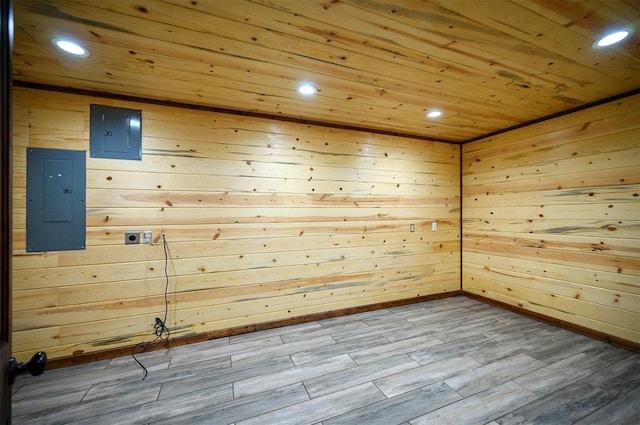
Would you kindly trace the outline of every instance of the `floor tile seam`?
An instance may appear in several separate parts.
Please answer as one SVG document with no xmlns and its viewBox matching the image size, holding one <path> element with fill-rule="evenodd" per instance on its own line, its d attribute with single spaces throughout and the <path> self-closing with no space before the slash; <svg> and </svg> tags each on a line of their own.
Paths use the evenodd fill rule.
<svg viewBox="0 0 640 425">
<path fill-rule="evenodd" d="M 385 379 L 389 379 L 401 374 L 404 374 L 411 370 L 418 369 L 419 369 L 426 366 L 421 364 L 413 359 L 412 359 L 416 364 L 417 366 L 401 370 L 395 373 L 384 375 L 375 379 L 370 382 L 373 382 L 377 387 L 376 381 L 379 381 Z M 423 386 L 426 386 L 434 383 L 436 381 L 430 381 Z"/>
<path fill-rule="evenodd" d="M 160 388 L 157 395 L 156 400 L 157 403 L 161 402 L 160 397 L 160 396 L 162 393 L 163 387 L 164 389 L 165 382 L 161 382 L 160 384 Z"/>
<path fill-rule="evenodd" d="M 517 376 L 511 376 L 502 378 L 496 382 L 492 382 L 491 386 L 487 388 L 484 388 L 478 391 L 465 395 L 456 390 L 452 386 L 451 388 L 465 398 L 471 397 L 501 385 L 504 385 L 510 382 L 515 383 L 515 380 L 524 375 L 519 375 Z M 466 372 L 466 371 L 450 376 L 444 379 L 443 382 L 448 385 L 445 381 Z M 526 389 L 527 391 L 534 392 L 534 391 L 528 388 L 521 384 L 516 384 Z M 478 369 L 476 368 L 470 369 L 471 370 Z M 525 374 L 529 372 L 525 372 Z M 461 389 L 465 387 L 461 387 Z"/>
<path fill-rule="evenodd" d="M 477 359 L 479 358 L 474 357 L 474 352 L 480 352 L 484 347 L 483 348 L 470 350 L 464 353 L 464 355 L 469 357 L 478 362 L 484 365 L 496 362 L 515 355 L 522 354 L 527 354 L 520 351 L 521 350 L 516 350 L 512 352 L 508 352 L 497 357 L 494 357 L 487 360 Z M 544 364 L 540 368 L 548 367 L 548 364 Z"/>
<path fill-rule="evenodd" d="M 265 360 L 269 360 L 274 358 L 273 354 L 276 354 L 275 357 L 279 357 L 288 356 L 293 364 L 296 366 L 302 366 L 309 363 L 302 363 L 299 365 L 294 362 L 291 356 L 296 354 L 323 348 L 330 347 L 338 343 L 334 342 L 327 345 L 321 345 L 301 348 L 300 350 L 296 351 L 292 351 L 286 350 L 286 352 L 280 353 L 270 353 L 266 359 L 261 359 L 259 354 L 255 356 L 245 358 L 236 360 L 237 366 L 249 366 L 259 364 Z"/>
<path fill-rule="evenodd" d="M 546 368 L 549 368 L 558 363 L 563 362 L 571 358 L 579 355 L 584 353 L 577 353 L 561 359 L 548 363 L 536 358 L 525 352 L 521 353 L 531 357 L 539 361 L 545 365 L 533 371 L 526 373 L 529 374 L 539 370 Z M 565 380 L 565 384 L 573 383 L 583 379 L 588 375 L 580 376 L 576 378 L 571 377 L 573 378 L 567 382 Z M 587 372 L 585 368 L 577 367 L 573 367 L 574 372 L 578 373 L 583 372 Z M 562 389 L 563 387 L 567 385 L 563 385 Z"/>
<path fill-rule="evenodd" d="M 246 332 L 239 334 L 234 335 L 225 338 L 229 338 L 229 345 L 231 346 L 245 343 L 249 343 L 256 340 L 272 338 L 272 337 L 281 335 L 277 332 L 282 332 L 281 328 L 272 328 L 263 330 Z"/>
<path fill-rule="evenodd" d="M 217 362 L 210 366 L 206 366 L 200 370 L 200 365 L 202 365 L 203 361 L 197 362 L 198 370 L 201 371 L 206 372 L 219 367 L 224 367 L 226 364 L 226 368 L 232 368 L 233 366 L 232 360 L 230 355 L 226 356 L 215 357 L 210 359 L 204 360 L 204 362 Z M 183 363 L 175 362 L 179 364 L 173 367 L 168 369 L 173 369 L 174 371 L 179 368 L 192 369 L 194 363 Z M 226 358 L 226 361 L 223 360 Z"/>
<path fill-rule="evenodd" d="M 607 388 L 600 384 L 596 384 L 589 381 L 589 380 L 592 377 L 588 375 L 587 376 L 580 378 L 573 383 L 584 383 L 589 384 L 598 389 L 608 394 L 616 394 L 613 400 L 622 398 L 628 395 L 628 393 L 638 390 L 639 387 L 630 387 L 621 391 L 616 392 L 616 388 Z"/>
<path fill-rule="evenodd" d="M 186 380 L 197 379 L 199 375 L 206 373 L 217 373 L 226 372 L 232 369 L 230 364 L 225 366 L 223 370 L 219 370 L 222 366 L 214 366 L 207 368 L 202 369 L 198 369 L 198 373 L 192 374 L 188 376 L 173 375 L 165 376 L 160 376 L 159 379 L 157 374 L 151 375 L 151 372 L 147 379 L 140 379 L 140 381 L 144 381 L 151 384 L 158 384 L 162 385 L 169 384 L 173 384 L 182 380 Z M 109 384 L 112 386 L 120 386 L 121 384 L 117 382 Z"/>
<path fill-rule="evenodd" d="M 287 409 L 300 404 L 305 403 L 306 403 L 312 400 L 307 392 L 305 386 L 305 392 L 307 393 L 307 397 L 310 397 L 306 400 L 298 401 L 294 403 L 279 407 L 259 413 L 259 414 L 249 417 L 243 418 L 239 421 L 241 422 L 256 418 L 263 415 L 278 411 L 278 410 Z M 304 388 L 304 384 L 301 382 L 297 382 L 297 383 L 293 383 L 288 385 L 294 385 L 298 383 L 300 383 Z M 278 389 L 276 388 L 275 388 L 271 390 L 273 390 Z M 283 387 L 278 387 L 278 388 L 282 388 Z"/>
<path fill-rule="evenodd" d="M 354 369 L 360 366 L 351 357 L 348 353 L 344 353 L 340 355 L 347 355 L 354 365 L 346 368 L 335 371 L 328 372 L 323 374 L 310 377 L 301 381 L 304 386 L 306 391 L 310 398 L 314 398 L 308 391 L 305 381 L 309 380 L 316 379 L 334 374 L 340 372 L 340 373 Z M 315 397 L 317 398 L 335 392 L 334 391 L 328 393 Z M 309 365 L 305 363 L 301 366 Z"/>
<path fill-rule="evenodd" d="M 174 355 L 174 357 L 182 355 L 184 357 L 189 358 L 189 356 L 196 357 L 207 353 L 212 350 L 220 350 L 219 357 L 231 354 L 227 353 L 238 353 L 257 349 L 261 348 L 261 342 L 267 342 L 273 339 L 277 336 L 279 343 L 268 344 L 267 347 L 277 346 L 283 344 L 282 338 L 278 335 L 274 336 L 270 336 L 265 338 L 258 338 L 254 340 L 244 341 L 234 344 L 230 344 L 219 347 L 208 347 L 191 351 L 187 353 Z M 247 345 L 242 348 L 241 344 Z"/>
<path fill-rule="evenodd" d="M 202 391 L 202 389 L 195 389 L 197 390 L 190 391 L 186 391 L 186 392 L 173 395 L 171 397 L 159 399 L 158 402 L 165 402 L 165 401 L 175 397 L 181 397 L 196 393 Z M 229 387 L 233 394 L 233 386 L 231 382 L 225 382 L 220 384 L 213 387 L 207 388 L 207 390 L 216 390 L 222 387 Z M 159 395 L 163 394 L 160 390 Z"/>
<path fill-rule="evenodd" d="M 414 355 L 426 349 L 434 348 L 438 346 L 436 344 L 435 346 L 431 346 L 420 349 L 413 351 L 402 353 L 400 354 L 405 354 L 420 366 L 425 366 L 429 364 L 434 363 L 441 360 L 439 360 L 433 361 L 429 363 L 422 363 L 415 358 Z M 465 354 L 466 353 L 462 353 L 462 354 L 454 356 L 455 357 L 464 356 Z"/>
<path fill-rule="evenodd" d="M 200 363 L 204 360 L 207 361 L 211 361 L 222 358 L 229 357 L 232 355 L 230 354 L 222 354 L 215 357 L 206 358 L 188 359 L 172 359 L 171 363 L 175 362 L 181 365 L 187 366 L 188 365 L 196 365 Z M 176 367 L 174 366 L 170 366 L 169 368 Z"/>
<path fill-rule="evenodd" d="M 289 359 L 292 364 L 287 367 L 281 368 L 261 374 L 253 374 L 250 376 L 244 377 L 241 379 L 236 380 L 232 380 L 226 383 L 231 384 L 234 389 L 234 398 L 235 396 L 235 388 L 237 383 L 250 379 L 261 377 L 265 377 L 275 373 L 279 373 L 290 370 L 294 370 L 296 367 L 294 363 Z M 239 398 L 250 396 L 254 394 L 248 394 Z M 281 388 L 280 386 L 275 388 Z M 271 391 L 272 389 L 265 391 Z M 288 386 L 292 384 L 287 384 Z M 256 395 L 260 393 L 255 393 Z"/>
<path fill-rule="evenodd" d="M 386 346 L 386 345 L 395 344 L 401 345 L 400 343 L 404 342 L 417 337 L 411 337 L 403 339 L 392 341 L 382 335 L 379 335 L 386 339 L 390 343 L 385 344 L 375 347 L 366 348 L 348 353 L 349 354 L 356 354 L 362 351 L 365 351 L 375 349 Z M 406 354 L 410 356 L 412 354 L 422 350 L 436 347 L 439 345 L 447 343 L 432 335 L 432 338 L 440 342 L 433 345 L 431 345 L 412 351 L 408 351 L 412 348 L 407 348 L 407 350 L 401 353 L 395 353 L 388 355 L 391 356 L 401 354 Z M 363 364 L 373 363 L 374 362 L 383 359 L 384 357 L 380 358 L 382 359 L 378 359 L 364 363 Z M 422 338 L 429 335 L 429 334 L 418 336 Z M 351 358 L 355 361 L 357 360 Z"/>
<path fill-rule="evenodd" d="M 464 353 L 462 354 L 468 357 L 481 364 L 477 367 L 483 367 L 497 362 L 502 361 L 508 358 L 513 357 L 520 355 L 524 355 L 529 357 L 537 361 L 540 361 L 524 353 L 517 351 L 518 352 L 511 353 L 505 356 L 499 358 L 493 359 L 488 362 L 483 362 L 473 357 L 473 355 L 468 353 Z M 533 373 L 542 369 L 550 365 L 540 362 L 542 364 L 536 368 L 528 370 L 520 373 L 516 376 L 511 376 L 508 380 L 514 380 L 522 377 L 528 374 Z"/>
<path fill-rule="evenodd" d="M 328 335 L 333 341 L 333 343 L 337 345 L 338 343 L 339 345 L 339 343 L 334 336 L 335 335 L 333 335 L 330 333 L 328 333 Z"/>
<path fill-rule="evenodd" d="M 77 420 L 73 420 L 72 422 L 65 422 L 65 425 L 70 425 L 86 423 L 90 420 L 94 421 L 98 419 L 108 417 L 110 418 L 114 415 L 112 414 L 129 408 L 132 406 L 127 406 L 127 408 L 115 410 L 113 411 L 102 413 L 98 415 L 91 416 L 86 418 L 82 418 Z"/>
<path fill-rule="evenodd" d="M 353 367 L 360 367 L 364 365 L 359 364 L 352 356 L 351 354 L 353 353 L 346 353 L 346 354 L 356 366 Z"/>
<path fill-rule="evenodd" d="M 347 354 L 356 364 L 357 362 L 358 366 L 363 366 L 355 360 L 352 355 L 356 355 L 357 358 L 357 353 L 364 350 L 366 350 L 369 348 L 361 348 L 363 349 L 358 349 L 349 351 L 344 354 Z M 383 337 L 387 342 L 384 344 L 380 345 L 380 346 L 392 343 L 388 340 L 389 339 Z M 390 357 L 395 356 L 399 354 L 405 354 L 403 353 L 394 353 L 396 354 L 391 354 Z M 374 347 L 372 348 L 377 348 L 378 346 Z M 368 363 L 372 363 L 374 362 L 370 362 Z M 368 347 L 371 348 L 373 347 Z"/>
<path fill-rule="evenodd" d="M 92 384 L 85 392 L 78 403 L 82 403 L 85 402 L 85 399 L 91 390 L 93 387 L 94 389 L 95 384 Z"/>
<path fill-rule="evenodd" d="M 116 407 L 112 410 L 106 411 L 97 415 L 93 413 L 87 416 L 78 418 L 72 422 L 68 422 L 68 419 L 64 419 L 64 421 L 60 422 L 61 424 L 70 425 L 74 423 L 79 423 L 86 422 L 91 419 L 99 417 L 103 417 L 107 415 L 112 415 L 115 413 L 138 406 L 143 405 L 149 403 L 154 403 L 157 401 L 150 400 L 139 400 L 137 404 L 131 405 L 127 405 L 123 407 Z M 43 414 L 49 414 L 55 410 L 56 411 L 60 410 L 60 406 L 51 408 L 36 413 L 39 416 Z M 84 401 L 73 403 L 73 405 L 80 406 Z M 85 402 L 84 403 L 89 403 L 95 401 L 97 402 L 98 399 L 93 399 Z M 28 418 L 29 414 L 25 415 L 21 415 Z M 158 394 L 156 397 L 159 395 L 160 391 L 158 389 Z M 107 397 L 110 398 L 116 398 L 114 397 Z"/>
<path fill-rule="evenodd" d="M 307 360 L 303 358 L 299 360 L 305 360 L 300 363 L 299 364 L 294 361 L 292 356 L 291 360 L 295 365 L 299 367 L 303 366 L 307 366 L 317 361 L 321 361 L 337 356 L 333 353 L 329 353 L 328 357 L 314 358 Z M 350 355 L 353 351 L 344 351 L 337 355 L 343 355 L 345 354 L 350 356 L 348 357 L 350 357 L 352 361 L 353 359 Z M 299 353 L 293 353 L 294 355 Z M 326 346 L 329 347 L 331 346 Z"/>
<path fill-rule="evenodd" d="M 181 417 L 197 411 L 206 409 L 210 406 L 204 406 L 200 405 L 194 411 L 188 412 L 183 412 L 175 415 L 175 412 L 167 411 L 164 419 L 180 419 Z M 158 401 L 151 401 L 132 406 L 128 406 L 124 409 L 119 409 L 108 412 L 101 415 L 100 416 L 110 415 L 114 412 L 130 409 L 139 406 L 144 406 L 145 404 L 149 404 L 156 403 L 160 404 L 171 399 L 163 399 Z M 201 390 L 197 390 L 182 394 L 178 397 L 197 392 Z M 233 398 L 232 398 L 221 403 L 221 404 L 225 404 L 233 402 Z M 145 424 L 153 425 L 153 422 L 142 422 Z M 229 384 L 223 384 L 226 386 L 230 386 L 233 393 L 233 387 Z M 86 419 L 82 419 L 82 421 Z"/>
<path fill-rule="evenodd" d="M 268 412 L 264 412 L 256 416 L 260 416 L 267 413 L 274 412 L 277 410 L 286 409 L 297 405 L 311 402 L 322 398 L 331 396 L 333 394 L 350 389 L 351 387 L 341 389 L 341 390 L 329 392 L 330 393 L 323 394 L 317 397 L 312 397 L 307 388 L 306 384 L 302 381 L 298 383 L 301 383 L 304 388 L 308 398 L 309 399 L 296 402 L 285 407 L 281 407 L 277 409 L 272 410 Z M 323 417 L 317 421 L 312 423 L 316 424 L 321 423 L 326 420 L 342 415 L 342 413 L 330 416 Z M 373 384 L 380 393 L 386 400 L 386 397 L 382 391 L 371 381 L 367 381 L 353 386 L 360 386 L 366 384 Z M 362 406 L 361 407 L 369 406 L 380 401 L 373 401 Z M 250 419 L 246 418 L 242 420 Z"/>
<path fill-rule="evenodd" d="M 537 355 L 526 350 L 522 350 L 521 352 L 526 355 L 530 356 L 536 360 L 541 362 L 548 366 L 552 365 L 559 362 L 565 361 L 577 355 L 584 354 L 584 352 L 582 351 L 566 355 L 566 357 L 562 357 L 556 358 L 550 360 L 547 356 Z"/>
<path fill-rule="evenodd" d="M 388 337 L 392 337 L 393 333 L 398 330 L 392 330 L 390 331 L 385 331 L 380 333 L 380 337 L 381 336 L 387 339 L 392 342 L 396 342 L 403 341 L 409 339 L 428 336 L 434 333 L 430 330 L 424 331 L 425 333 L 419 333 L 415 335 L 408 336 L 404 338 L 396 340 L 391 339 Z M 411 325 L 407 328 L 400 328 L 400 332 L 405 331 L 410 332 L 414 331 L 423 332 L 423 330 L 416 326 Z"/>
<path fill-rule="evenodd" d="M 313 399 L 313 398 L 309 392 L 308 387 L 307 389 L 307 385 L 304 381 L 304 380 L 300 382 L 304 388 L 309 400 Z"/>
<path fill-rule="evenodd" d="M 306 400 L 298 401 L 294 403 L 284 406 L 278 407 L 272 410 L 268 410 L 260 413 L 256 415 L 250 417 L 242 418 L 241 421 L 244 421 L 256 418 L 263 415 L 278 411 L 279 410 L 286 409 L 305 403 L 315 400 L 321 397 L 327 396 L 333 394 L 334 392 L 327 393 L 315 398 L 311 396 L 305 384 L 304 380 L 296 382 L 287 384 L 280 387 L 273 388 L 263 392 L 265 393 L 289 386 L 299 384 L 303 387 L 308 398 Z M 242 399 L 246 397 L 253 397 L 257 396 L 262 393 L 258 393 L 254 394 L 251 394 L 247 396 L 240 397 L 236 399 L 234 394 L 233 401 Z M 322 420 L 329 419 L 327 418 L 323 418 Z M 316 424 L 321 422 L 313 422 Z"/>
<path fill-rule="evenodd" d="M 383 334 L 382 333 L 378 335 L 381 336 L 383 338 L 388 342 L 386 343 L 392 343 L 393 341 Z"/>
<path fill-rule="evenodd" d="M 583 377 L 572 379 L 574 378 L 570 378 L 561 382 L 563 383 L 555 387 L 554 387 L 552 391 L 547 390 L 544 388 L 537 390 L 530 388 L 523 383 L 517 382 L 521 377 L 517 378 L 512 378 L 513 382 L 522 387 L 528 391 L 533 393 L 537 396 L 541 398 L 558 392 L 566 388 L 571 385 L 576 383 L 580 381 Z"/>
<path fill-rule="evenodd" d="M 83 396 L 84 398 L 87 392 L 91 386 L 95 384 L 88 384 L 86 385 L 77 387 L 74 391 L 64 387 L 59 389 L 54 393 L 49 390 L 45 391 L 39 391 L 34 394 L 28 394 L 23 397 L 24 392 L 20 393 L 20 398 L 16 399 L 16 394 L 12 394 L 12 398 L 13 402 L 19 402 L 24 401 L 29 399 L 33 399 L 43 397 L 49 397 L 53 395 L 51 394 L 57 394 L 52 396 L 63 395 L 69 394 L 69 392 L 77 391 L 78 392 L 82 391 L 82 387 L 88 387 Z"/>
<path fill-rule="evenodd" d="M 599 408 L 594 410 L 595 411 L 590 412 L 584 416 L 573 422 L 573 424 L 577 424 L 586 419 L 590 416 L 595 415 L 602 410 L 607 408 L 611 405 L 618 401 L 621 396 L 620 394 L 618 397 L 615 397 L 610 401 Z M 596 386 L 596 387 L 600 389 L 601 388 Z"/>
<path fill-rule="evenodd" d="M 364 323 L 364 320 L 362 316 L 358 314 L 349 314 L 351 315 L 346 315 L 334 318 L 319 320 L 318 322 L 322 328 L 329 328 L 336 325 L 343 325 L 358 321 Z"/>
<path fill-rule="evenodd" d="M 206 341 L 191 343 L 186 343 L 185 345 L 181 345 L 164 349 L 170 356 L 174 357 L 187 357 L 190 355 L 199 353 L 207 351 L 220 350 L 225 350 L 229 349 L 230 345 L 228 343 L 224 345 L 216 345 L 206 344 L 212 341 L 210 340 L 206 340 Z"/>
<path fill-rule="evenodd" d="M 522 404 L 517 405 L 512 409 L 506 412 L 503 412 L 500 416 L 492 418 L 492 421 L 496 421 L 501 418 L 506 416 L 517 410 L 522 409 L 531 404 L 539 402 L 544 396 L 550 395 L 560 390 L 565 387 L 557 389 L 552 392 L 544 394 L 540 394 L 528 388 L 527 387 L 512 380 L 513 381 L 508 381 L 520 387 L 536 397 Z"/>
<path fill-rule="evenodd" d="M 421 366 L 420 364 L 414 361 L 415 364 L 416 365 L 408 368 L 403 368 L 394 373 L 388 373 L 388 370 L 400 366 L 398 365 L 387 368 L 382 369 L 383 373 L 379 376 L 375 377 L 375 372 L 368 372 L 358 376 L 365 379 L 363 381 L 355 380 L 358 382 L 352 385 L 353 386 L 361 385 L 368 382 L 373 383 L 378 389 L 379 387 L 375 382 L 386 379 L 402 373 L 405 373 L 410 370 L 420 368 Z M 367 365 L 362 366 L 357 367 L 366 367 Z"/>
<path fill-rule="evenodd" d="M 515 335 L 507 333 L 501 333 L 494 335 L 489 335 L 495 330 L 490 330 L 481 334 L 490 340 L 497 343 L 512 342 L 519 342 L 524 341 L 522 342 L 526 343 L 530 341 L 528 339 L 524 338 L 520 335 Z M 522 330 L 522 332 L 527 332 L 530 330 Z M 505 338 L 499 341 L 498 338 Z"/>
<path fill-rule="evenodd" d="M 120 357 L 113 358 L 106 360 L 97 360 L 93 362 L 87 363 L 76 364 L 59 368 L 53 370 L 47 371 L 49 376 L 63 375 L 65 376 L 76 375 L 80 375 L 88 373 L 105 371 L 111 363 L 124 357 L 130 356 L 128 354 Z M 17 376 L 17 383 L 20 379 L 28 376 Z M 40 381 L 45 377 L 44 375 L 37 379 Z"/>
<path fill-rule="evenodd" d="M 298 343 L 305 340 L 309 338 L 313 338 L 323 336 L 329 336 L 334 337 L 328 329 L 322 329 L 321 331 L 315 332 L 310 333 L 297 336 L 296 337 L 298 338 L 294 339 L 289 338 L 283 339 L 284 344 L 293 344 Z M 287 335 L 288 338 L 291 335 Z"/>
<path fill-rule="evenodd" d="M 292 354 L 288 354 L 289 359 L 291 363 L 292 363 L 294 368 L 297 367 L 298 367 L 311 364 L 312 362 L 303 363 L 297 364 L 294 360 L 292 356 Z"/>
<path fill-rule="evenodd" d="M 466 396 L 462 394 L 458 391 L 452 387 L 448 384 L 447 385 L 446 379 L 450 379 L 449 378 L 445 378 L 440 381 L 439 382 L 443 384 L 453 391 L 461 397 L 460 400 L 458 400 L 455 402 L 459 401 L 471 396 L 477 394 L 477 393 L 472 394 L 472 395 Z M 451 404 L 456 403 L 454 402 L 452 402 Z M 482 391 L 477 392 L 479 393 L 480 392 Z"/>
<path fill-rule="evenodd" d="M 370 380 L 372 381 L 367 381 L 364 383 L 370 383 L 375 386 L 375 387 L 385 398 L 385 400 L 388 400 L 392 398 L 393 397 L 388 397 L 380 387 L 375 382 L 375 380 Z"/>
<path fill-rule="evenodd" d="M 414 355 L 423 350 L 418 350 L 412 353 L 407 353 L 407 356 L 417 364 L 418 364 L 418 367 L 426 366 L 427 365 L 436 362 L 434 361 L 433 361 L 429 363 L 423 363 L 414 357 Z M 438 361 L 440 360 L 435 360 Z"/>
<path fill-rule="evenodd" d="M 28 414 L 37 414 L 41 412 L 44 412 L 53 408 L 60 408 L 61 405 L 64 408 L 79 404 L 81 402 L 77 399 L 74 401 L 70 401 L 64 404 L 58 404 L 59 402 L 55 404 L 50 403 L 50 405 L 45 407 L 39 406 L 40 408 L 36 410 L 31 410 L 27 413 L 23 413 L 16 415 L 16 417 L 20 416 L 24 416 Z M 33 402 L 32 398 L 26 398 L 17 402 L 13 399 L 12 408 L 12 414 L 15 414 L 16 410 L 16 406 L 21 402 Z M 69 393 L 64 394 L 68 395 Z M 84 397 L 84 395 L 80 398 Z M 85 393 L 86 396 L 86 390 Z"/>
<path fill-rule="evenodd" d="M 506 416 L 515 411 L 535 402 L 539 401 L 542 396 L 520 384 L 519 384 L 513 380 L 511 380 L 500 385 L 504 385 L 508 383 L 511 383 L 518 386 L 524 390 L 528 392 L 535 397 L 521 404 L 519 403 L 510 410 L 506 412 L 501 412 L 500 416 L 493 417 L 487 421 L 489 422 L 496 421 L 502 417 Z"/>
<path fill-rule="evenodd" d="M 517 376 L 511 377 L 511 381 L 512 379 L 515 383 L 515 380 L 520 378 L 528 374 L 534 373 L 539 371 L 549 366 L 549 364 L 546 364 L 525 353 L 521 352 L 517 352 L 517 353 L 513 355 L 517 355 L 522 354 L 530 357 L 540 362 L 542 364 L 538 367 L 522 373 Z"/>
<path fill-rule="evenodd" d="M 371 381 L 366 381 L 354 386 L 362 386 L 366 384 L 370 384 L 373 385 L 383 398 L 382 400 L 370 401 L 370 402 L 355 409 L 351 409 L 345 412 L 331 415 L 331 416 L 322 417 L 321 422 L 352 412 L 352 411 L 368 407 L 377 403 L 383 402 L 389 399 L 380 389 L 380 388 Z M 318 398 L 322 397 L 326 397 L 334 393 L 328 393 L 318 397 Z M 344 388 L 346 389 L 339 390 L 340 391 L 346 391 L 349 388 Z M 350 388 L 354 387 L 349 387 Z"/>
<path fill-rule="evenodd" d="M 296 351 L 292 351 L 287 354 L 294 354 L 299 353 L 304 351 L 308 351 L 325 347 L 328 347 L 337 344 L 337 342 L 333 336 L 329 334 L 326 335 L 321 335 L 321 337 L 329 337 L 330 341 L 327 341 L 327 343 L 322 345 L 319 344 L 317 345 L 308 346 L 297 349 L 295 349 L 295 345 L 302 344 L 304 343 L 304 339 L 297 341 L 282 344 L 285 345 L 291 345 Z M 314 339 L 320 339 L 319 337 Z"/>
<path fill-rule="evenodd" d="M 430 414 L 453 404 L 463 401 L 466 397 L 459 393 L 444 382 L 444 380 L 440 380 L 442 381 L 433 382 L 422 387 L 415 389 L 416 390 L 432 385 L 435 385 L 441 383 L 448 387 L 452 391 L 459 395 L 461 399 L 453 400 L 448 403 L 428 412 L 427 412 L 406 420 L 405 422 L 412 423 L 411 421 L 415 420 L 423 416 Z M 402 394 L 397 395 L 390 398 L 394 398 Z"/>
<path fill-rule="evenodd" d="M 87 380 L 87 379 L 99 382 L 103 382 L 104 380 L 105 371 L 95 371 L 82 375 L 89 375 L 87 376 L 60 376 L 54 380 L 40 380 L 41 376 L 38 377 L 28 377 L 34 380 L 28 385 L 23 385 L 24 388 L 37 387 L 41 388 L 45 386 L 49 386 L 60 387 L 61 383 L 76 382 L 79 380 Z M 44 376 L 46 375 L 46 370 Z"/>
<path fill-rule="evenodd" d="M 303 383 L 307 379 L 314 379 L 334 373 L 341 372 L 357 367 L 357 364 L 347 354 L 343 353 L 325 360 L 333 359 L 339 357 L 346 356 L 352 361 L 353 365 L 324 373 L 316 375 L 313 375 L 295 382 Z M 287 369 L 281 369 L 262 375 L 255 375 L 238 380 L 233 382 L 233 385 L 242 381 L 250 379 L 254 379 L 262 376 L 266 376 L 274 373 L 278 373 L 289 370 L 294 372 L 296 368 L 299 370 L 304 367 L 311 366 L 310 364 L 304 364 L 300 366 L 296 366 L 292 361 L 292 366 Z M 294 382 L 280 386 L 269 389 L 261 392 L 272 391 L 275 389 L 280 388 L 286 386 L 296 384 Z M 257 394 L 260 393 L 251 393 L 239 398 L 241 398 Z"/>
<path fill-rule="evenodd" d="M 318 321 L 299 323 L 298 325 L 280 326 L 273 328 L 248 332 L 230 337 L 230 341 L 229 345 L 244 343 L 248 343 L 254 340 L 271 338 L 277 336 L 281 338 L 288 335 L 303 332 L 308 328 L 315 329 L 320 329 L 321 327 Z M 303 329 L 292 328 L 295 326 L 303 326 Z M 233 339 L 240 339 L 240 342 L 232 342 Z"/>
<path fill-rule="evenodd" d="M 576 424 L 595 413 L 605 408 L 620 398 L 618 397 L 612 397 L 611 396 L 610 401 L 596 409 L 591 412 L 586 413 L 582 416 L 574 421 L 572 424 Z M 601 390 L 601 388 L 597 386 L 593 386 L 599 390 Z M 606 394 L 608 392 L 606 391 L 602 391 Z"/>
</svg>

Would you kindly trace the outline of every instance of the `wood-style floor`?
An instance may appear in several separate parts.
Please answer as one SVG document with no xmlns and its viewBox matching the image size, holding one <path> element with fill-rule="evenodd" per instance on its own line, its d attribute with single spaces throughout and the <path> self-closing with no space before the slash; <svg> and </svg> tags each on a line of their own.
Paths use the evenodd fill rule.
<svg viewBox="0 0 640 425">
<path fill-rule="evenodd" d="M 49 371 L 40 377 L 20 376 L 13 389 L 13 424 L 213 424 L 217 425 L 324 424 L 390 425 L 397 424 L 640 424 L 640 355 L 464 297 L 456 297 L 230 337 L 138 356 L 150 371 L 145 381 L 142 370 L 128 357 Z"/>
</svg>

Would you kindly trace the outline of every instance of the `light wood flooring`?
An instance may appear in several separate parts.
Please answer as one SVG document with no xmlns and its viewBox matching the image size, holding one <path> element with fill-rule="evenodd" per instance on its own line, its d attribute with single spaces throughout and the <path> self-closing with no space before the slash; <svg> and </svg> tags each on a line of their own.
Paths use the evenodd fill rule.
<svg viewBox="0 0 640 425">
<path fill-rule="evenodd" d="M 149 376 L 142 381 L 143 373 L 130 356 L 50 371 L 40 377 L 20 376 L 13 388 L 13 424 L 213 424 L 218 425 L 323 424 L 391 425 L 398 424 L 636 424 L 640 423 L 640 355 L 461 296 L 246 334 L 140 355 L 139 359 L 149 368 Z"/>
</svg>

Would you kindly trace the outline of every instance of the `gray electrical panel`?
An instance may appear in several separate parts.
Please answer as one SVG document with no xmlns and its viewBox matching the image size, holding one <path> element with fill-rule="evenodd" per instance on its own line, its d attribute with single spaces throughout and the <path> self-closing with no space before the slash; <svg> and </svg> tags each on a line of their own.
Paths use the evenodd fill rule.
<svg viewBox="0 0 640 425">
<path fill-rule="evenodd" d="M 90 157 L 95 158 L 126 159 L 131 160 L 141 160 L 142 153 L 141 146 L 141 111 L 137 110 L 94 104 L 90 104 Z"/>
<path fill-rule="evenodd" d="M 33 252 L 85 249 L 86 239 L 86 207 L 85 203 L 86 193 L 86 151 L 27 148 L 27 194 L 26 231 L 26 251 Z"/>
</svg>

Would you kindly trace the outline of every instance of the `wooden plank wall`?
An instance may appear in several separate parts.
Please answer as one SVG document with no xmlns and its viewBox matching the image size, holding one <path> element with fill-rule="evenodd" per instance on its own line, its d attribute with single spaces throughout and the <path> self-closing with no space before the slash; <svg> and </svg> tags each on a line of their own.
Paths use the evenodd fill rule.
<svg viewBox="0 0 640 425">
<path fill-rule="evenodd" d="M 50 359 L 127 346 L 152 339 L 154 318 L 164 316 L 164 253 L 161 235 L 166 237 L 169 260 L 169 326 L 174 337 L 346 308 L 460 290 L 460 238 L 459 145 L 203 111 L 20 88 L 15 90 L 13 346 L 18 359 L 27 360 L 35 350 L 46 350 Z M 95 103 L 142 109 L 143 161 L 87 159 L 87 250 L 26 254 L 25 249 L 25 197 L 26 147 L 89 150 L 89 105 Z M 153 230 L 154 245 L 124 245 L 124 231 Z M 438 232 L 431 232 L 431 222 L 438 221 Z"/>
<path fill-rule="evenodd" d="M 640 166 L 640 96 L 636 95 L 468 144 L 463 145 L 463 290 L 636 343 L 640 342 Z"/>
</svg>

